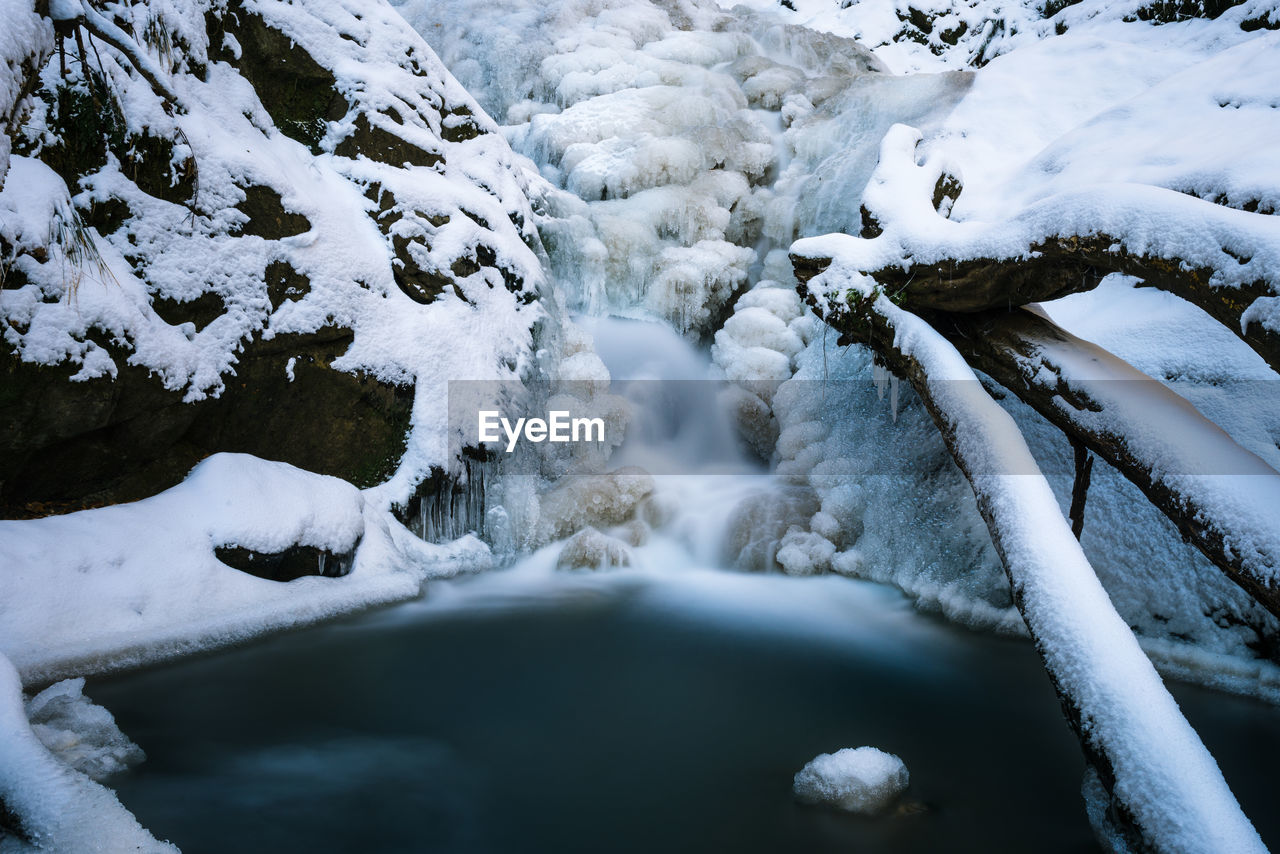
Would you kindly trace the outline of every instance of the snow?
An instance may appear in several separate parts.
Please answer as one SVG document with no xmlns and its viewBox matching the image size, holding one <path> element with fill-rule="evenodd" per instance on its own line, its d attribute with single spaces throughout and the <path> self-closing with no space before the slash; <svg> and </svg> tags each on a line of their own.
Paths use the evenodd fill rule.
<svg viewBox="0 0 1280 854">
<path fill-rule="evenodd" d="M 7 834 L 0 841 L 0 851 L 10 854 L 33 852 L 104 852 L 135 851 L 153 854 L 178 851 L 174 846 L 156 841 L 117 800 L 113 793 L 69 765 L 49 751 L 27 720 L 18 673 L 5 657 L 0 654 L 0 757 L 0 800 L 17 822 L 25 838 Z"/>
<path fill-rule="evenodd" d="M 118 669 L 249 639 L 262 634 L 416 596 L 424 579 L 488 566 L 488 547 L 471 537 L 443 547 L 422 542 L 347 482 L 245 455 L 217 454 L 200 463 L 183 483 L 144 501 L 29 521 L 0 522 L 0 649 L 30 684 L 72 675 Z M 337 578 L 310 576 L 286 583 L 264 580 L 228 567 L 216 559 L 214 549 L 228 544 L 266 553 L 279 552 L 297 543 L 339 554 L 357 549 L 351 573 Z"/>
<path fill-rule="evenodd" d="M 4 188 L 9 168 L 12 142 L 8 133 L 10 123 L 19 110 L 24 67 L 34 63 L 34 58 L 49 54 L 53 47 L 53 31 L 48 20 L 39 15 L 29 0 L 4 0 L 0 5 L 0 18 L 6 22 L 0 37 L 0 88 L 0 126 L 5 132 L 0 134 L 0 191 Z"/>
<path fill-rule="evenodd" d="M 131 359 L 192 400 L 220 393 L 246 340 L 347 324 L 356 340 L 334 366 L 416 386 L 409 450 L 393 480 L 374 491 L 237 454 L 210 457 L 181 485 L 143 502 L 33 522 L 0 522 L 0 647 L 28 683 L 139 664 L 418 595 L 425 579 L 489 565 L 493 558 L 476 538 L 429 547 L 386 513 L 434 466 L 449 466 L 457 437 L 446 418 L 449 380 L 519 382 L 547 369 L 562 396 L 584 395 L 622 424 L 628 409 L 609 398 L 610 371 L 584 331 L 563 323 L 556 307 L 661 319 L 710 348 L 737 429 L 780 476 L 772 481 L 665 479 L 634 468 L 607 472 L 607 451 L 555 485 L 517 476 L 466 488 L 489 490 L 485 521 L 498 556 L 538 548 L 538 567 L 612 568 L 687 561 L 798 575 L 832 572 L 891 583 L 953 620 L 1002 632 L 1026 632 L 973 494 L 911 389 L 878 394 L 864 349 L 837 347 L 795 294 L 785 248 L 841 258 L 830 294 L 869 286 L 860 271 L 946 257 L 1023 257 L 1030 243 L 1058 234 L 1108 232 L 1127 250 L 1207 266 L 1221 288 L 1274 280 L 1280 265 L 1280 224 L 1245 207 L 1276 208 L 1280 35 L 1242 30 L 1239 22 L 1271 11 L 1257 0 L 1229 9 L 1218 21 L 1125 22 L 1139 4 L 1084 0 L 1043 21 L 1038 3 L 912 1 L 935 21 L 923 45 L 906 38 L 907 0 L 793 0 L 795 13 L 766 0 L 723 11 L 710 2 L 510 1 L 499 15 L 475 0 L 407 0 L 395 7 L 443 55 L 443 64 L 386 4 L 247 2 L 333 72 L 353 110 L 324 126 L 320 157 L 278 132 L 246 81 L 220 62 L 201 80 L 182 66 L 164 72 L 187 110 L 174 117 L 110 50 L 103 59 L 134 129 L 184 133 L 201 172 L 198 212 L 142 194 L 114 159 L 71 190 L 38 160 L 16 155 L 0 194 L 0 236 L 19 249 L 49 245 L 48 224 L 95 199 L 125 198 L 133 217 L 113 236 L 90 235 L 103 264 L 83 269 L 76 301 L 68 299 L 65 249 L 18 262 L 32 282 L 0 300 L 6 342 L 34 362 L 72 361 L 87 379 L 119 368 L 87 335 L 95 327 L 132 348 Z M 963 450 L 1008 538 L 1000 543 L 1052 672 L 1086 711 L 1085 729 L 1114 762 L 1120 795 L 1172 850 L 1256 850 L 1257 838 L 1142 652 L 1168 674 L 1276 700 L 1280 669 L 1251 650 L 1277 623 L 1180 540 L 1177 531 L 1113 470 L 1097 465 L 1081 545 L 1062 522 L 1070 452 L 1057 431 L 1011 397 L 996 405 L 943 342 L 881 299 L 904 333 L 896 344 L 930 364 L 938 394 L 965 416 Z M 1137 437 L 1166 477 L 1247 535 L 1232 548 L 1275 556 L 1276 414 L 1270 369 L 1230 332 L 1179 300 L 1113 276 L 1095 293 L 1071 296 L 1041 309 L 1079 338 L 1046 350 L 1133 420 L 1159 410 L 1162 430 Z M 860 810 L 884 807 L 908 782 L 901 760 L 868 747 L 819 757 L 796 776 L 797 794 Z M 418 264 L 443 270 L 482 243 L 525 283 L 516 294 L 489 268 L 421 307 L 396 287 L 388 240 L 373 218 L 386 193 L 394 195 L 392 235 L 413 240 Z M 298 543 L 357 555 L 348 576 L 269 583 L 221 565 L 213 548 L 232 543 L 269 552 Z M 387 165 L 335 154 L 359 116 L 447 159 L 440 168 Z M 66 746 L 103 720 L 70 681 L 28 703 L 49 744 Z M 245 185 L 273 186 L 311 230 L 279 241 L 236 235 Z M 205 329 L 165 324 L 149 307 L 153 296 L 190 299 L 214 291 L 230 311 Z M 6 9 L 0 49 L 7 67 L 50 35 L 24 5 Z M 283 259 L 311 280 L 307 296 L 272 309 L 263 292 L 261 269 Z M 205 60 L 200 4 L 161 3 L 153 10 Z M 104 724 L 89 756 L 103 771 L 131 754 Z M 1242 319 L 1280 330 L 1280 298 L 1263 296 Z M 930 199 L 940 175 L 960 178 L 964 192 L 939 215 Z M 440 137 L 463 120 L 444 106 L 464 106 L 484 134 L 458 143 Z M 865 203 L 886 228 L 880 238 L 856 239 Z M 690 442 L 654 464 L 708 464 Z M 42 757 L 16 724 L 5 747 Z M 669 356 L 688 344 L 651 337 L 645 346 Z M 698 438 L 731 445 L 710 418 Z M 601 352 L 618 343 L 619 327 L 605 325 Z M 953 46 L 940 35 L 963 22 Z"/>
<path fill-rule="evenodd" d="M 794 791 L 799 800 L 810 803 L 828 804 L 847 811 L 867 815 L 875 815 L 884 811 L 909 786 L 909 773 L 903 761 L 897 756 L 869 746 L 846 748 L 832 754 L 824 753 L 807 763 L 794 777 Z"/>
</svg>

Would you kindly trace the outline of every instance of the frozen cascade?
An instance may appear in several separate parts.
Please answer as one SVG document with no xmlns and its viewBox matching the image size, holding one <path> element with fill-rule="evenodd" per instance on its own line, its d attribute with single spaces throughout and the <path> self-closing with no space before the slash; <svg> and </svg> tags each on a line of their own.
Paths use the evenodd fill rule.
<svg viewBox="0 0 1280 854">
<path fill-rule="evenodd" d="M 946 107 L 963 85 L 947 75 L 904 81 L 879 75 L 881 64 L 854 41 L 791 26 L 741 9 L 726 13 L 710 2 L 683 4 L 679 14 L 657 3 L 575 2 L 553 9 L 518 1 L 500 23 L 470 13 L 474 0 L 429 3 L 407 0 L 400 10 L 491 113 L 510 122 L 505 130 L 513 148 L 531 158 L 529 179 L 554 281 L 586 329 L 616 382 L 613 391 L 631 403 L 630 441 L 608 463 L 611 468 L 636 466 L 650 473 L 733 472 L 755 480 L 745 485 L 713 480 L 715 499 L 694 499 L 701 487 L 668 482 L 657 491 L 684 496 L 684 505 L 715 506 L 718 519 L 694 538 L 708 561 L 773 569 L 780 541 L 794 527 L 807 528 L 811 489 L 783 515 L 764 510 L 771 500 L 741 445 L 768 462 L 779 434 L 770 391 L 790 376 L 815 327 L 795 298 L 785 248 L 795 236 L 839 228 L 858 214 L 856 200 L 873 164 L 879 135 L 894 121 L 921 121 Z M 429 539 L 485 531 L 488 515 L 497 522 L 504 549 L 536 548 L 563 525 L 543 518 L 543 496 L 552 484 L 488 472 L 476 480 L 469 471 L 458 488 L 422 502 L 416 527 Z M 652 325 L 601 327 L 600 315 L 661 319 L 690 340 L 716 338 L 715 365 Z M 775 289 L 762 304 L 743 296 L 756 283 Z M 708 396 L 710 378 L 730 380 L 730 388 Z M 652 353 L 681 354 L 654 368 Z M 798 217 L 812 196 L 821 207 Z"/>
<path fill-rule="evenodd" d="M 888 76 L 872 54 L 852 40 L 788 25 L 739 7 L 727 12 L 707 0 L 670 7 L 659 3 L 579 0 L 549 8 L 529 0 L 508 3 L 501 22 L 475 13 L 475 0 L 403 0 L 400 10 L 490 112 L 509 123 L 505 130 L 513 148 L 531 158 L 539 228 L 555 278 L 572 310 L 664 319 L 695 339 L 718 329 L 733 300 L 759 279 L 760 263 L 771 248 L 786 247 L 797 236 L 841 230 L 858 221 L 860 192 L 875 162 L 879 137 L 895 121 L 926 125 L 955 101 L 967 83 L 966 75 Z"/>
</svg>

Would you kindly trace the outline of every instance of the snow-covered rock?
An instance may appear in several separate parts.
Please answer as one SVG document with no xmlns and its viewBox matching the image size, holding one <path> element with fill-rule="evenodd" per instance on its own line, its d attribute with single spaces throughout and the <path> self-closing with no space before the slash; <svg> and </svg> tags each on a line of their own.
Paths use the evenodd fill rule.
<svg viewBox="0 0 1280 854">
<path fill-rule="evenodd" d="M 632 563 L 631 553 L 627 543 L 617 538 L 601 532 L 593 527 L 586 527 L 566 541 L 559 554 L 556 564 L 557 568 L 568 569 L 602 569 L 628 566 Z"/>
</svg>

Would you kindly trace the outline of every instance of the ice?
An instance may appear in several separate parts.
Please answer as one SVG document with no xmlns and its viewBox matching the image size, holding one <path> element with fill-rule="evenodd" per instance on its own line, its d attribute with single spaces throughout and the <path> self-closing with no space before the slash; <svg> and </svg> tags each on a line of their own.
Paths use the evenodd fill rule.
<svg viewBox="0 0 1280 854">
<path fill-rule="evenodd" d="M 738 569 L 748 571 L 768 571 L 777 569 L 782 558 L 779 550 L 790 533 L 801 530 L 820 506 L 818 497 L 810 488 L 774 485 L 737 496 L 722 534 L 723 539 L 722 550 L 725 563 Z M 792 565 L 798 569 L 812 566 L 812 557 L 792 547 Z"/>
<path fill-rule="evenodd" d="M 564 478 L 552 489 L 540 497 L 537 543 L 542 544 L 554 541 L 589 526 L 612 525 L 624 523 L 632 517 L 641 501 L 655 490 L 653 476 L 638 468 L 623 468 L 607 474 L 589 475 L 572 475 Z"/>
<path fill-rule="evenodd" d="M 103 780 L 143 761 L 145 757 L 141 749 L 120 731 L 109 711 L 83 695 L 84 678 L 77 678 L 55 683 L 24 703 L 32 731 L 44 746 L 63 763 L 94 780 Z"/>
<path fill-rule="evenodd" d="M 909 773 L 903 761 L 897 756 L 869 746 L 842 749 L 832 754 L 824 753 L 807 763 L 794 777 L 794 791 L 798 799 L 808 803 L 827 804 L 846 811 L 869 815 L 881 814 L 909 785 Z"/>
<path fill-rule="evenodd" d="M 1276 34 L 1240 28 L 1240 21 L 1271 7 L 1234 7 L 1215 20 L 1196 19 L 1158 27 L 1129 21 L 1117 7 L 1085 0 L 1045 23 L 1030 6 L 934 4 L 927 11 L 1027 22 L 998 36 L 990 63 L 978 70 L 950 113 L 908 131 L 900 125 L 886 135 L 876 176 L 862 197 L 887 229 L 885 239 L 840 238 L 822 251 L 851 247 L 867 265 L 986 254 L 1019 257 L 1040 234 L 1115 232 L 1127 249 L 1207 267 L 1219 287 L 1272 278 L 1280 246 L 1275 217 L 1247 213 L 1245 205 L 1266 211 L 1280 184 L 1264 138 L 1275 136 L 1275 111 L 1260 106 L 1276 100 Z M 1096 468 L 1086 510 L 1085 547 L 1113 602 L 1164 672 L 1275 698 L 1278 669 L 1255 652 L 1260 639 L 1275 635 L 1277 621 L 1185 544 L 1169 522 L 1131 485 L 1105 466 Z M 1075 295 L 1044 307 L 1056 322 L 1170 386 L 1258 459 L 1278 466 L 1273 438 L 1280 420 L 1267 392 L 1276 374 L 1229 330 L 1182 301 L 1115 275 L 1093 293 Z M 880 525 L 936 525 L 928 500 L 906 497 L 909 480 L 861 479 L 868 496 L 854 557 L 834 559 L 833 566 L 896 583 L 954 618 L 1018 630 L 1007 614 L 998 567 L 958 480 L 936 467 L 924 487 L 953 495 L 957 522 L 938 536 L 950 544 L 954 573 L 916 544 L 877 544 Z M 867 405 L 861 390 L 780 388 L 777 396 L 800 411 L 782 413 L 781 434 L 833 407 L 846 414 L 841 439 L 823 442 L 812 454 L 826 462 L 815 467 L 799 448 L 782 455 L 791 471 L 811 471 L 820 493 L 842 478 L 817 479 L 833 472 L 867 472 L 860 459 L 873 447 L 885 472 L 927 469 L 928 422 L 919 418 L 908 390 L 894 407 L 888 375 L 879 375 L 899 423 L 889 436 L 847 420 Z M 1246 554 L 1266 549 L 1275 525 L 1261 517 L 1274 502 L 1260 497 L 1267 485 L 1230 478 L 1193 484 L 1246 533 L 1232 548 Z M 1171 472 L 1207 472 L 1226 460 L 1208 431 L 1186 429 L 1187 419 L 1164 417 L 1168 435 L 1133 437 Z M 1064 507 L 1070 486 L 1071 454 L 1059 431 L 1009 397 L 1005 403 L 1047 469 Z M 854 22 L 873 45 L 904 25 L 891 3 L 866 2 L 813 20 L 838 32 Z M 873 378 L 859 355 L 814 346 L 799 358 L 804 379 Z M 947 219 L 934 212 L 931 196 L 943 173 L 958 175 L 964 187 Z M 917 68 L 960 68 L 976 44 L 920 53 Z M 892 65 L 915 46 L 900 39 L 876 52 Z M 1274 298 L 1263 295 L 1244 313 L 1245 324 L 1265 318 Z M 799 0 L 800 16 L 819 14 L 816 5 Z M 858 222 L 841 229 L 856 235 Z"/>
<path fill-rule="evenodd" d="M 874 161 L 874 131 L 861 131 L 862 115 L 874 108 L 882 123 L 930 115 L 952 82 L 867 83 L 883 66 L 851 40 L 781 23 L 743 8 L 723 12 L 707 1 L 679 4 L 604 2 L 563 4 L 553 11 L 524 0 L 505 7 L 503 20 L 476 22 L 474 0 L 439 3 L 407 0 L 398 6 L 492 112 L 513 123 L 505 130 L 514 148 L 536 162 L 540 176 L 555 185 L 541 190 L 547 203 L 539 225 L 554 272 L 574 309 L 663 318 L 695 338 L 711 333 L 725 306 L 747 288 L 763 237 L 789 243 L 799 225 L 792 211 L 813 196 L 840 209 L 830 222 L 843 222 L 857 213 L 856 196 Z M 837 93 L 870 85 L 865 96 L 827 113 L 826 147 L 804 149 L 800 168 L 774 185 L 804 137 L 784 137 L 780 112 L 787 105 L 792 126 L 798 124 L 796 105 L 833 102 Z M 853 171 L 838 168 L 851 150 L 861 166 Z M 821 167 L 825 181 L 809 180 Z"/>
<path fill-rule="evenodd" d="M 803 576 L 812 575 L 829 571 L 836 549 L 833 543 L 819 533 L 806 531 L 794 526 L 783 537 L 776 555 L 776 561 L 787 575 Z"/>
</svg>

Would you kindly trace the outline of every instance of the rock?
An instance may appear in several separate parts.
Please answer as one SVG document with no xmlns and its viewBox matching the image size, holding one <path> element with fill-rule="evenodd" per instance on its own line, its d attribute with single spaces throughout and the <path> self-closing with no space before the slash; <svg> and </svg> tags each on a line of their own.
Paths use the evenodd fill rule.
<svg viewBox="0 0 1280 854">
<path fill-rule="evenodd" d="M 638 503 L 655 490 L 652 476 L 638 468 L 623 468 L 608 474 L 567 476 L 553 489 L 541 496 L 539 542 L 551 542 L 590 526 L 619 525 L 629 520 L 634 514 Z"/>
<path fill-rule="evenodd" d="M 284 207 L 281 195 L 271 187 L 259 185 L 244 186 L 245 200 L 234 206 L 248 217 L 248 221 L 244 224 L 239 233 L 271 239 L 276 239 L 305 233 L 311 229 L 311 225 L 305 216 L 288 210 Z"/>
<path fill-rule="evenodd" d="M 29 364 L 8 353 L 0 353 L 0 518 L 22 518 L 140 499 L 177 484 L 199 460 L 219 451 L 239 451 L 286 462 L 311 471 L 337 476 L 363 487 L 380 482 L 393 471 L 402 453 L 412 407 L 413 389 L 384 383 L 368 376 L 335 371 L 327 366 L 350 345 L 351 331 L 332 326 L 309 335 L 284 335 L 247 345 L 236 372 L 220 397 L 184 404 L 182 392 L 168 390 L 144 368 L 127 364 L 127 353 L 113 345 L 119 375 L 71 383 L 72 367 Z M 292 359 L 293 379 L 286 372 Z"/>
<path fill-rule="evenodd" d="M 319 143 L 327 131 L 327 122 L 341 120 L 349 110 L 349 103 L 337 90 L 335 77 L 285 34 L 267 25 L 260 15 L 251 13 L 240 3 L 232 3 L 220 16 L 210 12 L 206 17 L 211 59 L 234 63 L 239 71 L 254 87 L 263 106 L 281 132 L 309 147 L 315 155 L 320 153 Z M 227 34 L 231 34 L 240 46 L 239 56 L 235 56 L 225 47 Z"/>
<path fill-rule="evenodd" d="M 236 159 L 223 160 L 218 145 L 196 146 L 201 160 L 183 159 L 191 143 L 161 122 L 124 122 L 130 99 L 108 95 L 116 80 L 69 86 L 56 74 L 38 78 L 34 69 L 24 88 L 35 88 L 46 125 L 61 133 L 56 144 L 16 152 L 44 161 L 67 185 L 71 196 L 115 155 L 123 181 L 100 183 L 78 213 L 82 220 L 122 254 L 150 293 L 153 328 L 176 327 L 190 338 L 231 317 L 242 336 L 225 344 L 235 367 L 197 389 L 166 388 L 163 378 L 143 364 L 131 332 L 97 327 L 71 333 L 114 361 L 115 373 L 72 383 L 78 364 L 46 365 L 20 361 L 27 319 L 6 317 L 8 340 L 0 346 L 0 518 L 37 516 L 138 499 L 174 486 L 200 459 L 223 450 L 249 453 L 368 486 L 384 481 L 399 465 L 411 427 L 412 387 L 331 367 L 355 340 L 346 318 L 309 333 L 271 333 L 275 313 L 336 286 L 299 259 L 297 237 L 320 225 L 287 205 L 293 191 L 272 169 L 246 171 Z M 305 34 L 285 33 L 269 9 L 234 0 L 204 15 L 210 65 L 175 41 L 171 73 L 207 79 L 214 65 L 252 86 L 275 129 L 318 154 L 331 148 L 339 156 L 368 161 L 357 178 L 340 175 L 375 204 L 369 210 L 360 199 L 349 211 L 354 225 L 369 215 L 387 240 L 385 280 L 428 309 L 450 287 L 467 300 L 457 282 L 467 276 L 470 287 L 507 287 L 524 305 L 537 298 L 535 265 L 496 251 L 514 239 L 538 241 L 519 198 L 461 177 L 464 192 L 420 195 L 412 167 L 438 167 L 455 144 L 472 147 L 491 125 L 435 67 L 424 46 L 386 57 L 401 92 L 416 94 L 404 115 L 361 90 L 340 89 L 334 69 L 349 45 L 366 37 L 329 27 Z M 154 215 L 148 196 L 193 208 L 190 233 L 171 245 L 149 238 L 138 217 Z M 57 254 L 36 244 L 1 247 L 4 292 L 38 283 L 27 274 Z M 512 221 L 470 212 L 478 189 L 501 197 Z M 252 265 L 220 262 L 239 258 L 235 240 L 259 256 L 260 286 Z M 173 269 L 191 270 L 198 287 L 175 289 Z M 455 500 L 452 479 L 428 480 Z M 7 262 L 25 252 L 32 267 Z M 449 254 L 432 255 L 433 242 L 448 247 Z M 414 204 L 398 204 L 393 188 Z M 250 123 L 267 124 L 260 110 Z"/>
<path fill-rule="evenodd" d="M 756 492 L 746 497 L 734 508 L 726 529 L 723 548 L 724 558 L 729 565 L 748 571 L 768 571 L 777 568 L 776 558 L 783 538 L 792 527 L 803 528 L 820 506 L 816 493 L 809 486 L 785 486 Z"/>
<path fill-rule="evenodd" d="M 341 577 L 350 573 L 358 543 L 349 552 L 337 554 L 311 546 L 295 545 L 281 552 L 275 553 L 257 552 L 234 545 L 215 546 L 215 555 L 219 561 L 233 568 L 267 580 L 286 582 L 305 576 Z"/>
</svg>

